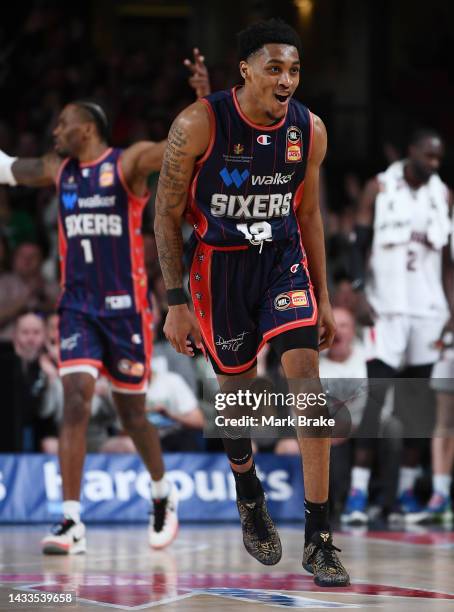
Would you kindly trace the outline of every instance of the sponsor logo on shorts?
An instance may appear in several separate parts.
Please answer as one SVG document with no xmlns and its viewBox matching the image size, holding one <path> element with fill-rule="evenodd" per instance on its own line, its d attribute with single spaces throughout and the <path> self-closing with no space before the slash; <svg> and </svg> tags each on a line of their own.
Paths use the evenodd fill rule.
<svg viewBox="0 0 454 612">
<path fill-rule="evenodd" d="M 109 162 L 106 162 L 101 165 L 100 169 L 99 178 L 99 183 L 100 187 L 108 187 L 114 184 L 114 168 L 113 164 Z"/>
<path fill-rule="evenodd" d="M 117 310 L 130 308 L 132 305 L 132 300 L 131 296 L 127 294 L 127 295 L 106 296 L 105 301 L 105 306 L 107 310 Z"/>
<path fill-rule="evenodd" d="M 271 144 L 271 136 L 266 134 L 262 134 L 258 136 L 257 139 L 258 144 L 262 145 L 266 145 L 264 146 Z"/>
<path fill-rule="evenodd" d="M 306 307 L 309 306 L 309 302 L 306 290 L 296 290 L 280 294 L 275 298 L 274 303 L 274 307 L 276 310 L 283 311 L 292 308 Z"/>
<path fill-rule="evenodd" d="M 141 378 L 145 371 L 145 367 L 143 363 L 137 362 L 133 362 L 127 359 L 121 359 L 118 363 L 117 367 L 120 372 L 125 375 L 135 377 Z"/>
<path fill-rule="evenodd" d="M 140 334 L 133 334 L 131 338 L 131 342 L 134 344 L 140 344 L 142 343 L 142 339 Z"/>
<path fill-rule="evenodd" d="M 215 343 L 221 350 L 226 351 L 237 352 L 244 343 L 244 339 L 245 335 L 249 334 L 250 332 L 245 331 L 240 333 L 235 337 L 229 339 L 225 339 L 221 336 L 219 334 Z"/>
<path fill-rule="evenodd" d="M 68 350 L 68 351 L 72 350 L 77 346 L 79 337 L 81 336 L 81 333 L 76 333 L 66 338 L 61 338 L 60 341 L 60 349 L 63 350 Z"/>
<path fill-rule="evenodd" d="M 297 126 L 291 126 L 287 129 L 285 163 L 296 163 L 301 161 L 302 159 L 303 144 L 302 141 L 302 132 Z"/>
<path fill-rule="evenodd" d="M 298 262 L 297 264 L 293 264 L 290 268 L 291 273 L 296 273 L 300 265 Z"/>
</svg>

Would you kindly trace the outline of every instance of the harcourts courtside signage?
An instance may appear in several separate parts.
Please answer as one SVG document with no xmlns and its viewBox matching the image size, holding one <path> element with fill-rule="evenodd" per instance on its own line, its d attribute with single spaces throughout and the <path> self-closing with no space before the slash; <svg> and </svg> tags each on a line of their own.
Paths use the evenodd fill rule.
<svg viewBox="0 0 454 612">
<path fill-rule="evenodd" d="M 148 520 L 150 492 L 150 477 L 136 455 L 104 455 L 100 454 L 87 456 L 82 486 L 82 501 L 84 520 L 88 522 L 144 522 Z M 57 459 L 48 455 L 0 455 L 0 522 L 52 522 L 61 515 L 61 479 Z M 224 454 L 168 454 L 165 459 L 168 476 L 176 485 L 180 498 L 179 513 L 181 521 L 221 521 L 238 520 L 235 498 L 235 485 Z M 303 519 L 303 490 L 300 458 L 269 455 L 260 455 L 256 457 L 257 469 L 267 495 L 269 509 L 275 519 L 291 521 Z"/>
</svg>

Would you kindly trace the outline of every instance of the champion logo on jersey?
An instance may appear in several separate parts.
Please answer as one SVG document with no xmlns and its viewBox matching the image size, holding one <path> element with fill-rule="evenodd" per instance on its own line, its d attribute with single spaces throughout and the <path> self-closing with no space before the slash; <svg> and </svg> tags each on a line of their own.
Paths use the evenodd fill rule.
<svg viewBox="0 0 454 612">
<path fill-rule="evenodd" d="M 74 209 L 75 206 L 78 198 L 77 193 L 73 192 L 63 192 L 62 195 L 62 200 L 64 207 L 66 210 L 70 210 Z"/>
<path fill-rule="evenodd" d="M 267 145 L 271 144 L 271 140 L 272 140 L 271 136 L 266 134 L 262 134 L 258 136 L 257 139 L 258 144 L 263 145 Z"/>
<path fill-rule="evenodd" d="M 219 173 L 224 183 L 228 187 L 234 184 L 238 188 L 249 178 L 250 172 L 246 169 L 240 174 L 237 168 L 230 172 L 225 166 Z"/>
</svg>

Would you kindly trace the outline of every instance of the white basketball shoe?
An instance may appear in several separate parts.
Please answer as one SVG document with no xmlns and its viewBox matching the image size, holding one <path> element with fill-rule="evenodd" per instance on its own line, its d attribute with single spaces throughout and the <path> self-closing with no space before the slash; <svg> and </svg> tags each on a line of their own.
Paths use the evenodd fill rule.
<svg viewBox="0 0 454 612">
<path fill-rule="evenodd" d="M 151 513 L 148 531 L 150 546 L 155 549 L 161 549 L 169 545 L 175 538 L 178 532 L 178 518 L 177 514 L 178 500 L 176 488 L 172 485 L 170 493 L 167 497 L 160 499 L 152 499 L 153 508 Z"/>
<path fill-rule="evenodd" d="M 60 522 L 53 525 L 49 534 L 43 538 L 41 542 L 42 550 L 43 554 L 78 554 L 86 552 L 86 548 L 85 525 L 81 522 L 76 523 L 73 519 L 63 518 Z"/>
</svg>

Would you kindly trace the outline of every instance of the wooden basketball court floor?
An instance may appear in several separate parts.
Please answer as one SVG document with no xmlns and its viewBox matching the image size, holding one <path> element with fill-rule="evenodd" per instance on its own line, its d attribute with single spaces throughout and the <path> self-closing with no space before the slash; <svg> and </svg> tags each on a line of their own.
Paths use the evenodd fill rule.
<svg viewBox="0 0 454 612">
<path fill-rule="evenodd" d="M 262 566 L 249 556 L 243 548 L 239 524 L 207 527 L 183 526 L 176 541 L 165 551 L 153 551 L 148 548 L 145 526 L 129 527 L 120 526 L 108 527 L 89 526 L 88 554 L 75 556 L 41 556 L 39 542 L 45 531 L 43 527 L 7 526 L 0 528 L 0 610 L 80 610 L 85 612 L 111 610 L 153 610 L 171 612 L 256 612 L 284 608 L 320 610 L 324 608 L 393 611 L 438 612 L 454 610 L 454 533 L 450 531 L 433 531 L 423 528 L 409 532 L 370 531 L 335 533 L 335 544 L 342 549 L 342 559 L 350 571 L 352 582 L 350 587 L 331 589 L 317 587 L 301 566 L 303 527 L 280 526 L 280 532 L 284 551 L 281 563 L 271 568 Z M 9 600 L 17 594 L 73 593 L 78 598 L 71 604 L 22 603 Z"/>
</svg>

